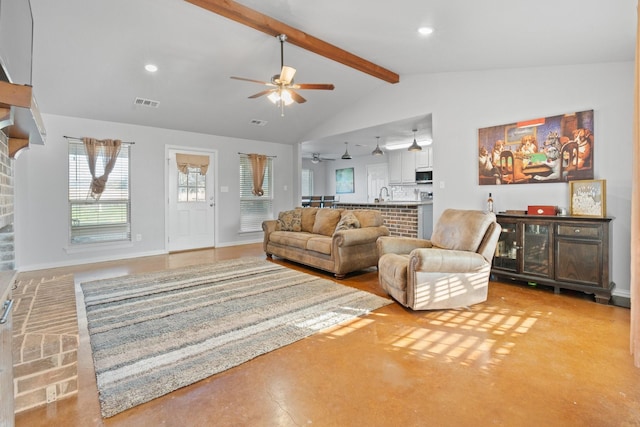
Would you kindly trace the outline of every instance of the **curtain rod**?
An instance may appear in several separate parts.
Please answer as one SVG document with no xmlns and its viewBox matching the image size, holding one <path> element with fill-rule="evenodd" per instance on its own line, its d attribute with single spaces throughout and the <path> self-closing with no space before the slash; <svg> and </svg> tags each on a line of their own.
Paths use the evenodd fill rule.
<svg viewBox="0 0 640 427">
<path fill-rule="evenodd" d="M 244 155 L 248 156 L 250 154 L 239 152 L 237 153 L 240 155 Z M 266 157 L 271 158 L 277 158 L 277 156 L 271 156 L 267 155 Z"/>
<path fill-rule="evenodd" d="M 64 138 L 69 139 L 80 141 L 81 141 L 84 139 L 82 138 L 67 136 L 63 136 Z M 134 142 L 128 142 L 124 141 L 121 143 L 126 144 L 133 145 L 136 143 Z"/>
</svg>

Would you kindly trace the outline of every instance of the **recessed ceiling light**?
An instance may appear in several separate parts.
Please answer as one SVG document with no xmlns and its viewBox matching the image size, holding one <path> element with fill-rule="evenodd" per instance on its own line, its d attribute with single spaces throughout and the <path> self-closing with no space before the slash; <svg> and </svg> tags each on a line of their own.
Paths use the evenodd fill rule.
<svg viewBox="0 0 640 427">
<path fill-rule="evenodd" d="M 418 32 L 422 35 L 428 35 L 434 32 L 433 28 L 427 27 L 420 27 L 418 30 Z"/>
<path fill-rule="evenodd" d="M 156 65 L 152 64 L 147 64 L 146 66 L 145 64 L 145 69 L 150 72 L 155 72 L 159 69 L 158 68 Z"/>
</svg>

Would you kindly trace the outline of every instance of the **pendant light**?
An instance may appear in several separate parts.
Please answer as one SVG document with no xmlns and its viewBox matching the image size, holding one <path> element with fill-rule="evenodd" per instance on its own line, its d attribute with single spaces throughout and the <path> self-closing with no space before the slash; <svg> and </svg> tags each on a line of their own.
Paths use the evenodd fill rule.
<svg viewBox="0 0 640 427">
<path fill-rule="evenodd" d="M 422 149 L 422 148 L 419 144 L 418 146 L 416 139 L 415 134 L 417 131 L 417 129 L 413 129 L 414 137 L 413 143 L 412 144 L 408 149 L 408 151 L 414 152 L 423 150 Z"/>
<path fill-rule="evenodd" d="M 352 159 L 352 157 L 348 152 L 348 142 L 345 142 L 346 146 L 345 152 L 342 156 L 341 159 L 348 160 Z"/>
<path fill-rule="evenodd" d="M 380 156 L 384 154 L 384 152 L 380 149 L 379 144 L 379 136 L 377 136 L 377 143 L 376 148 L 372 151 L 372 155 L 375 156 Z"/>
</svg>

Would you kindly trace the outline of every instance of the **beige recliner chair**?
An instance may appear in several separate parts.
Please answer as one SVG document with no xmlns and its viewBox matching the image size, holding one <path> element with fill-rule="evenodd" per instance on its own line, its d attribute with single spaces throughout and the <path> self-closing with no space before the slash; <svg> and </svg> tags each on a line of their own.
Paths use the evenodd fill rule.
<svg viewBox="0 0 640 427">
<path fill-rule="evenodd" d="M 443 309 L 463 307 L 486 301 L 491 264 L 501 230 L 501 226 L 496 221 L 495 214 L 480 211 L 447 209 L 438 220 L 430 240 L 388 236 L 378 238 L 377 245 L 379 259 L 378 266 L 379 282 L 383 289 L 399 303 L 415 310 Z"/>
</svg>

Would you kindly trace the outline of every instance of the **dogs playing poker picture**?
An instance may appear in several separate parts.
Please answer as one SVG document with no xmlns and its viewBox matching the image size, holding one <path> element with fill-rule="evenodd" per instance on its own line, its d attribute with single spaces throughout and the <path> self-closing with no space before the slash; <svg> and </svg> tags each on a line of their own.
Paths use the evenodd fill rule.
<svg viewBox="0 0 640 427">
<path fill-rule="evenodd" d="M 478 165 L 479 185 L 485 185 L 561 182 L 577 180 L 593 179 L 594 175 L 593 159 L 594 147 L 594 110 L 584 111 L 522 121 L 520 122 L 478 129 Z"/>
</svg>

